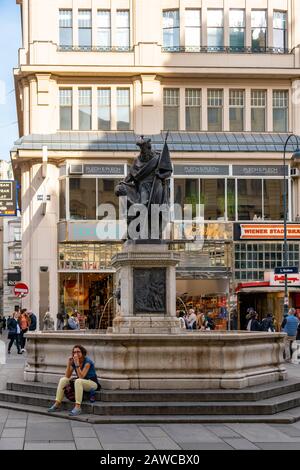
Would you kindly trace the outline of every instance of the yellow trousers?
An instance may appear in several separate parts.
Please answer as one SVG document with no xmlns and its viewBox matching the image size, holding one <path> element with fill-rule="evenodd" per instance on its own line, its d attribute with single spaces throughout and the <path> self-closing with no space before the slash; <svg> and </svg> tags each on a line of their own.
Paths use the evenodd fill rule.
<svg viewBox="0 0 300 470">
<path fill-rule="evenodd" d="M 96 390 L 97 389 L 97 385 L 94 381 L 90 380 L 83 379 L 77 378 L 74 385 L 75 391 L 75 398 L 76 404 L 81 404 L 83 396 L 83 391 L 87 391 L 88 392 L 92 390 Z M 57 390 L 56 397 L 56 401 L 61 402 L 62 402 L 64 395 L 64 388 L 70 381 L 71 380 L 66 377 L 64 377 L 60 379 Z"/>
</svg>

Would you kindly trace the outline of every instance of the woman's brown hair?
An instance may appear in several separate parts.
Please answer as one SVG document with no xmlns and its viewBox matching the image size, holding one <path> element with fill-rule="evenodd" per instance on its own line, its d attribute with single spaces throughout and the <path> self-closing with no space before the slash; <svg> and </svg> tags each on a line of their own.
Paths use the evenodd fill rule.
<svg viewBox="0 0 300 470">
<path fill-rule="evenodd" d="M 75 345 L 72 350 L 72 355 L 74 354 L 74 350 L 75 348 L 80 349 L 81 352 L 84 357 L 86 357 L 87 353 L 87 350 L 81 345 Z"/>
</svg>

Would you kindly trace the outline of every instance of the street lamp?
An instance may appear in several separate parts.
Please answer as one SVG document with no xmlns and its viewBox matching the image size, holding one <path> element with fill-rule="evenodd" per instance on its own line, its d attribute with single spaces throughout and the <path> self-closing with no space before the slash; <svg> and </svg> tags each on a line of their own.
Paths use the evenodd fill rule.
<svg viewBox="0 0 300 470">
<path fill-rule="evenodd" d="M 297 145 L 296 151 L 293 154 L 292 159 L 300 159 L 299 139 L 296 135 L 290 134 L 286 140 L 284 147 L 283 169 L 284 171 L 284 191 L 283 195 L 284 209 L 284 267 L 288 267 L 288 259 L 287 236 L 287 189 L 286 168 L 286 151 L 288 143 L 293 136 L 296 139 Z M 289 307 L 288 300 L 288 292 L 287 277 L 287 273 L 285 273 L 284 292 L 284 315 L 287 315 Z"/>
</svg>

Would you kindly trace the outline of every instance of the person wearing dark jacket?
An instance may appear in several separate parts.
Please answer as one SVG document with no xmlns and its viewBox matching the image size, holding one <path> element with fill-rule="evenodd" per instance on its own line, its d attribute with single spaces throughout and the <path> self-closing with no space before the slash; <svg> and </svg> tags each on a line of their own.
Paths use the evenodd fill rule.
<svg viewBox="0 0 300 470">
<path fill-rule="evenodd" d="M 275 330 L 275 328 L 273 322 L 273 317 L 271 313 L 270 313 L 262 320 L 261 325 L 261 331 L 268 332 L 274 332 Z"/>
<path fill-rule="evenodd" d="M 29 329 L 29 331 L 35 331 L 37 327 L 37 319 L 35 314 L 31 311 L 29 311 L 28 314 L 30 322 Z"/>
<path fill-rule="evenodd" d="M 258 319 L 258 315 L 254 310 L 251 314 L 250 320 L 249 321 L 247 325 L 247 330 L 250 331 L 261 331 L 261 327 L 259 322 Z"/>
<path fill-rule="evenodd" d="M 10 341 L 8 345 L 8 354 L 10 354 L 10 350 L 15 340 L 16 341 L 16 345 L 18 352 L 18 354 L 22 354 L 20 344 L 20 327 L 18 321 L 19 316 L 19 312 L 14 312 L 13 317 L 8 319 L 7 323 L 8 333 L 8 338 Z"/>
</svg>

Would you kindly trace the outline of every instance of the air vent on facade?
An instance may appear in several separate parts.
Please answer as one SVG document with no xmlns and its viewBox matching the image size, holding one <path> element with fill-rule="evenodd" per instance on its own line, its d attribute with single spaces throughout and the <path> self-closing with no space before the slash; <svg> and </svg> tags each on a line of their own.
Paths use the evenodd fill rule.
<svg viewBox="0 0 300 470">
<path fill-rule="evenodd" d="M 83 164 L 70 164 L 69 170 L 69 174 L 83 174 Z"/>
</svg>

